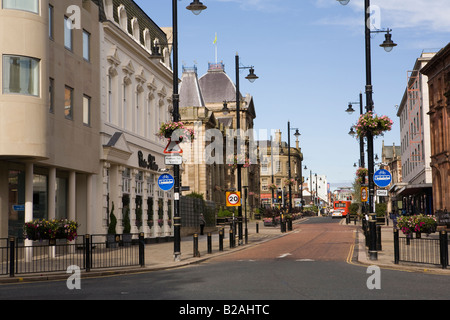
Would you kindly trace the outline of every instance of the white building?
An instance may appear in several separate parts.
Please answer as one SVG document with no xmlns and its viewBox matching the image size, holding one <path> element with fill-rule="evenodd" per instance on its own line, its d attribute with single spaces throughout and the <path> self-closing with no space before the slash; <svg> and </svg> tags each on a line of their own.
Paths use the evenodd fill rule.
<svg viewBox="0 0 450 320">
<path fill-rule="evenodd" d="M 403 206 L 407 211 L 424 213 L 424 209 L 431 213 L 432 196 L 431 192 L 432 184 L 432 171 L 430 165 L 431 160 L 430 127 L 428 112 L 429 112 L 428 81 L 427 77 L 419 72 L 431 59 L 436 54 L 432 52 L 423 52 L 417 60 L 412 71 L 408 71 L 408 82 L 400 105 L 397 114 L 400 120 L 401 148 L 402 176 L 402 181 L 407 186 L 402 186 L 396 193 L 398 202 L 403 199 Z"/>
<path fill-rule="evenodd" d="M 96 212 L 102 212 L 96 216 L 96 232 L 106 233 L 109 222 L 109 216 L 114 202 L 114 213 L 118 221 L 116 232 L 123 233 L 123 218 L 129 213 L 131 225 L 131 233 L 144 232 L 146 238 L 167 237 L 172 235 L 173 229 L 171 222 L 173 215 L 173 192 L 162 192 L 157 186 L 158 168 L 164 167 L 164 149 L 168 141 L 157 136 L 161 123 L 171 120 L 172 98 L 172 77 L 167 36 L 132 0 L 117 1 L 105 0 L 99 2 L 101 10 L 100 47 L 100 75 L 101 105 L 100 156 L 99 173 L 97 181 L 98 199 Z M 152 46 L 156 42 L 162 44 L 163 59 L 151 59 Z"/>
<path fill-rule="evenodd" d="M 310 173 L 310 174 L 309 178 L 308 176 L 305 182 L 310 190 L 313 196 L 313 199 L 319 199 L 317 200 L 316 200 L 318 204 L 325 205 L 329 204 L 328 203 L 328 184 L 326 175 L 323 175 Z"/>
</svg>

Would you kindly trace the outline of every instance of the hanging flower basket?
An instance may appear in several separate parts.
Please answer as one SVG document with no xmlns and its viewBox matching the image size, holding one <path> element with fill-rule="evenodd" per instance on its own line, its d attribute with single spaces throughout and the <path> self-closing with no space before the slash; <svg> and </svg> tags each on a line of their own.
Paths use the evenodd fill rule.
<svg viewBox="0 0 450 320">
<path fill-rule="evenodd" d="M 295 181 L 292 177 L 291 179 L 286 179 L 284 180 L 284 184 L 288 186 L 290 185 L 290 186 L 294 185 Z"/>
<path fill-rule="evenodd" d="M 229 155 L 227 158 L 227 162 L 228 166 L 232 168 L 232 169 L 236 169 L 238 164 L 242 165 L 243 168 L 246 168 L 250 166 L 251 164 L 251 162 L 249 158 L 239 155 L 240 156 L 234 155 Z"/>
<path fill-rule="evenodd" d="M 179 139 L 178 141 L 182 141 L 185 138 L 190 140 L 190 141 L 194 139 L 195 137 L 195 133 L 193 129 L 186 128 L 183 122 L 165 122 L 167 123 L 162 123 L 159 131 L 157 135 L 162 138 L 176 138 L 177 135 Z M 175 137 L 174 135 L 175 132 Z"/>
<path fill-rule="evenodd" d="M 366 180 L 365 178 L 368 174 L 368 170 L 369 169 L 360 167 L 360 168 L 357 169 L 356 174 L 356 182 L 360 184 L 364 183 L 363 182 L 363 179 Z"/>
<path fill-rule="evenodd" d="M 55 220 L 35 220 L 34 221 L 25 223 L 24 228 L 24 235 L 26 239 L 35 241 L 59 239 L 67 239 L 68 241 L 72 241 L 76 239 L 77 235 L 78 223 L 67 219 Z"/>
<path fill-rule="evenodd" d="M 383 135 L 385 131 L 390 131 L 392 128 L 393 122 L 390 118 L 386 116 L 381 116 L 375 115 L 370 111 L 359 117 L 358 123 L 354 127 L 356 132 L 356 136 L 359 138 L 367 136 L 367 134 L 371 132 L 374 137 L 377 136 Z"/>
<path fill-rule="evenodd" d="M 271 184 L 267 187 L 271 190 L 276 190 L 277 189 L 277 185 L 275 184 Z"/>
</svg>

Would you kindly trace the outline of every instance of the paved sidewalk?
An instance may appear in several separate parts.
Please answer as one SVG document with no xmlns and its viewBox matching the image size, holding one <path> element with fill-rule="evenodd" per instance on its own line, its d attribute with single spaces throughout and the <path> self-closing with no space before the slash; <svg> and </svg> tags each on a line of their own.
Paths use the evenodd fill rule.
<svg viewBox="0 0 450 320">
<path fill-rule="evenodd" d="M 224 232 L 223 251 L 219 251 L 219 231 L 211 232 L 212 244 L 212 253 L 208 255 L 207 240 L 207 232 L 203 235 L 198 235 L 198 250 L 200 253 L 200 257 L 194 257 L 193 235 L 181 238 L 181 256 L 180 261 L 174 261 L 174 241 L 168 242 L 145 244 L 145 266 L 126 267 L 118 268 L 92 269 L 88 272 L 81 270 L 81 278 L 107 276 L 129 273 L 145 272 L 163 270 L 174 268 L 178 268 L 193 264 L 199 263 L 208 259 L 239 250 L 244 250 L 260 243 L 290 234 L 289 232 L 281 233 L 280 226 L 274 227 L 265 227 L 262 220 L 258 221 L 252 221 L 248 223 L 248 244 L 238 245 L 238 240 L 236 239 L 235 247 L 230 248 L 230 229 L 229 225 L 225 226 Z M 51 280 L 67 280 L 68 274 L 64 272 L 56 272 L 45 274 L 33 274 L 17 275 L 11 279 L 9 276 L 0 276 L 0 284 L 5 283 Z M 296 220 L 297 223 L 302 220 Z M 258 227 L 258 233 L 255 231 Z"/>
<path fill-rule="evenodd" d="M 391 220 L 388 226 L 386 225 L 381 226 L 381 250 L 377 252 L 377 260 L 371 260 L 368 249 L 365 245 L 365 237 L 361 228 L 361 224 L 360 220 L 357 224 L 358 228 L 357 233 L 357 242 L 355 246 L 355 254 L 357 254 L 357 262 L 366 265 L 375 265 L 383 268 L 387 268 L 412 272 L 418 272 L 438 274 L 450 275 L 450 268 L 444 269 L 440 266 L 434 265 L 428 265 L 415 263 L 401 262 L 401 261 L 397 264 L 394 263 L 394 242 L 393 223 Z M 353 220 L 348 226 L 354 226 Z M 340 223 L 346 225 L 345 220 Z M 403 236 L 402 231 L 398 235 Z"/>
<path fill-rule="evenodd" d="M 145 249 L 145 267 L 129 267 L 110 269 L 96 269 L 89 272 L 82 271 L 82 278 L 117 275 L 127 273 L 145 272 L 178 268 L 193 264 L 199 263 L 208 259 L 240 250 L 244 250 L 251 247 L 266 241 L 285 236 L 290 234 L 290 232 L 281 233 L 280 226 L 274 227 L 265 227 L 262 221 L 251 221 L 248 225 L 248 243 L 239 246 L 236 242 L 235 248 L 230 248 L 229 230 L 229 226 L 225 227 L 223 246 L 223 251 L 219 251 L 219 236 L 218 231 L 212 232 L 212 253 L 208 254 L 206 232 L 203 236 L 199 235 L 198 248 L 200 253 L 200 257 L 194 257 L 193 250 L 193 236 L 183 237 L 181 241 L 181 256 L 180 261 L 174 261 L 173 252 L 173 242 L 146 244 Z M 394 244 L 392 223 L 388 226 L 382 226 L 381 229 L 382 250 L 377 252 L 377 260 L 370 260 L 368 250 L 365 246 L 365 239 L 360 226 L 360 222 L 357 222 L 356 243 L 354 247 L 353 258 L 349 263 L 363 265 L 376 265 L 380 267 L 407 271 L 432 273 L 450 275 L 450 268 L 444 269 L 439 266 L 428 266 L 416 264 L 409 264 L 401 262 L 398 264 L 394 264 Z M 19 275 L 13 278 L 6 276 L 0 276 L 0 284 L 29 281 L 50 280 L 66 280 L 68 276 L 66 273 L 52 273 L 41 275 Z M 352 221 L 348 226 L 343 219 L 340 223 L 343 228 L 350 227 L 356 227 Z M 296 223 L 301 223 L 302 219 L 294 221 L 294 228 Z M 256 233 L 257 224 L 259 232 Z"/>
</svg>

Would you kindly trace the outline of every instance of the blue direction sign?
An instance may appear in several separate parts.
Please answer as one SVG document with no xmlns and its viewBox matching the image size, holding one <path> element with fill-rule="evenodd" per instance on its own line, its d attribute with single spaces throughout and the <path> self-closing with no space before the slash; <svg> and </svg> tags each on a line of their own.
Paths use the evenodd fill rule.
<svg viewBox="0 0 450 320">
<path fill-rule="evenodd" d="M 380 169 L 374 173 L 373 180 L 376 185 L 381 188 L 384 188 L 388 186 L 392 181 L 392 176 L 390 172 L 386 170 L 382 169 Z"/>
<path fill-rule="evenodd" d="M 160 189 L 164 191 L 168 191 L 172 189 L 174 187 L 175 181 L 173 176 L 169 174 L 162 174 L 158 179 L 158 185 Z"/>
</svg>

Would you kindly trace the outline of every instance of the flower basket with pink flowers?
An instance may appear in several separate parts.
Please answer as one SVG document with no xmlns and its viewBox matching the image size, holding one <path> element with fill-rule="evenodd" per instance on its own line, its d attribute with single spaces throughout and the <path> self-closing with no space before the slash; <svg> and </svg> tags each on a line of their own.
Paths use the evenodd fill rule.
<svg viewBox="0 0 450 320">
<path fill-rule="evenodd" d="M 379 116 L 370 111 L 360 116 L 358 122 L 354 127 L 356 131 L 356 135 L 358 138 L 367 136 L 371 132 L 374 137 L 379 136 L 384 134 L 384 132 L 392 130 L 393 121 L 388 117 L 384 115 L 383 116 Z"/>
</svg>

